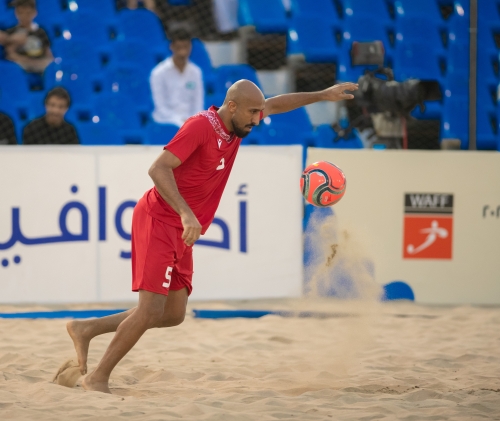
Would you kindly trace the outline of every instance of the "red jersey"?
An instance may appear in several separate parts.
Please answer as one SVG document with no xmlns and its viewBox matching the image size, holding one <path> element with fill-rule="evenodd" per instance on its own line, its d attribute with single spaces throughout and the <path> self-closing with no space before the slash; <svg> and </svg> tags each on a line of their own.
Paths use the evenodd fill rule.
<svg viewBox="0 0 500 421">
<path fill-rule="evenodd" d="M 179 192 L 193 212 L 202 226 L 202 234 L 204 234 L 213 220 L 237 154 L 241 139 L 234 134 L 229 132 L 217 113 L 218 107 L 212 106 L 209 110 L 201 112 L 188 119 L 175 136 L 164 148 L 180 159 L 182 163 L 173 172 Z M 165 201 L 155 187 L 146 193 L 148 206 L 148 212 L 152 217 L 175 227 L 183 228 L 180 217 Z"/>
</svg>

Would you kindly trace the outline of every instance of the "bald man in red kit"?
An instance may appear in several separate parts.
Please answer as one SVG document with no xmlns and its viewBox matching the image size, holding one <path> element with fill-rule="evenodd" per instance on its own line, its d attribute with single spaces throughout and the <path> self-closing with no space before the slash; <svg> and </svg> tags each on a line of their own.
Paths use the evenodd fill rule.
<svg viewBox="0 0 500 421">
<path fill-rule="evenodd" d="M 138 306 L 122 313 L 98 319 L 68 322 L 67 328 L 75 346 L 81 373 L 86 374 L 89 343 L 95 336 L 110 332 L 116 333 L 96 369 L 83 379 L 82 385 L 85 389 L 109 393 L 109 378 L 114 367 L 130 350 L 148 329 L 156 327 L 167 327 L 179 325 L 184 320 L 188 298 L 192 290 L 192 277 L 193 269 L 192 246 L 211 224 L 220 201 L 242 139 L 266 116 L 285 112 L 319 101 L 335 101 L 352 99 L 354 95 L 343 92 L 356 90 L 358 86 L 353 83 L 343 83 L 318 92 L 286 94 L 266 99 L 260 89 L 250 81 L 240 80 L 231 86 L 221 107 L 213 107 L 188 119 L 150 168 L 149 173 L 155 186 L 140 199 L 134 210 L 132 226 L 132 251 L 133 291 L 139 291 Z"/>
</svg>

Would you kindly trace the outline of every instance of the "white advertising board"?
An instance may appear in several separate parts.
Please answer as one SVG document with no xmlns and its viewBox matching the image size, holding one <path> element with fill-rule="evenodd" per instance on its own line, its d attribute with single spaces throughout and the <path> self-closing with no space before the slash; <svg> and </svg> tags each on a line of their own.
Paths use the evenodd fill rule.
<svg viewBox="0 0 500 421">
<path fill-rule="evenodd" d="M 376 280 L 382 285 L 398 279 L 411 285 L 417 302 L 443 304 L 467 303 L 474 304 L 500 304 L 500 154 L 495 152 L 425 151 L 391 151 L 320 149 L 308 150 L 308 163 L 325 160 L 336 164 L 346 173 L 347 189 L 344 198 L 333 208 L 340 228 L 348 230 L 362 245 L 367 257 L 374 262 Z"/>
<path fill-rule="evenodd" d="M 147 172 L 151 164 L 161 151 L 159 147 L 39 147 L 5 146 L 0 153 L 0 174 L 3 181 L 0 187 L 0 303 L 57 303 L 131 301 L 137 296 L 131 292 L 130 232 L 133 207 L 137 201 L 152 184 Z M 301 170 L 302 151 L 300 147 L 249 147 L 241 147 L 213 225 L 194 249 L 195 269 L 193 299 L 243 299 L 299 296 L 302 292 L 302 203 L 298 188 L 298 176 Z"/>
</svg>

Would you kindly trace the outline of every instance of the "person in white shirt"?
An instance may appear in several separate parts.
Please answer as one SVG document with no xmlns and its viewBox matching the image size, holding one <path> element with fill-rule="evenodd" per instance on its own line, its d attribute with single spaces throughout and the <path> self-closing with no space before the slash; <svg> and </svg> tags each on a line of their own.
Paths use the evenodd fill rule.
<svg viewBox="0 0 500 421">
<path fill-rule="evenodd" d="M 204 92 L 202 72 L 200 68 L 193 63 L 189 61 L 192 45 L 190 34 L 184 29 L 179 29 L 171 33 L 171 41 L 170 48 L 173 55 L 160 63 L 151 71 L 150 82 L 154 106 L 154 110 L 152 114 L 153 120 L 158 123 L 169 123 L 181 126 L 188 118 L 204 109 Z"/>
</svg>

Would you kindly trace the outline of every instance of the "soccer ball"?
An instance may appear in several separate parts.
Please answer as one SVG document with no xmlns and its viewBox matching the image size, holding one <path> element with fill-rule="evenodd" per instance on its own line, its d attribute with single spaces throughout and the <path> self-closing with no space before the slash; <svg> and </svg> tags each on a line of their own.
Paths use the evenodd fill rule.
<svg viewBox="0 0 500 421">
<path fill-rule="evenodd" d="M 342 170 L 332 163 L 325 161 L 319 161 L 308 166 L 303 172 L 300 182 L 300 186 L 302 194 L 307 202 L 315 206 L 322 207 L 326 207 L 331 206 L 338 202 L 344 195 L 346 187 L 346 179 Z"/>
</svg>

